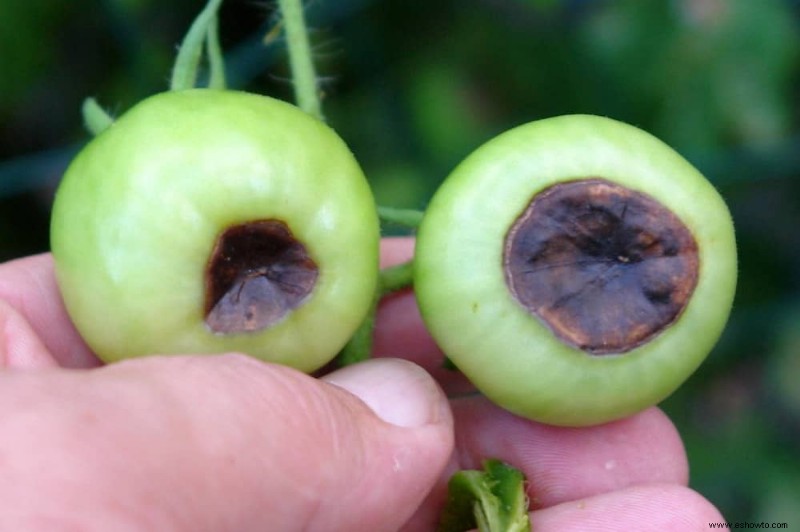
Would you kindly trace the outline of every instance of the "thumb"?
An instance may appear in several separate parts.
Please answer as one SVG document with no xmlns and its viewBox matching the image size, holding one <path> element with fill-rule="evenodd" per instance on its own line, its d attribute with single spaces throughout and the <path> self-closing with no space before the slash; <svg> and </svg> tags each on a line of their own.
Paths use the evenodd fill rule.
<svg viewBox="0 0 800 532">
<path fill-rule="evenodd" d="M 452 417 L 445 397 L 427 372 L 410 362 L 392 359 L 374 360 L 334 372 L 321 381 L 283 366 L 269 365 L 241 355 L 220 356 L 150 357 L 115 364 L 88 372 L 47 373 L 24 394 L 19 387 L 32 378 L 22 374 L 8 390 L 26 398 L 15 403 L 36 412 L 37 424 L 24 423 L 18 440 L 20 461 L 14 462 L 12 498 L 44 504 L 50 516 L 65 512 L 73 524 L 83 515 L 90 530 L 100 517 L 104 522 L 171 530 L 390 531 L 399 529 L 412 515 L 439 477 L 453 449 Z M 80 425 L 80 438 L 61 436 L 65 421 L 46 422 L 50 419 L 94 419 Z M 35 456 L 34 475 L 24 469 L 24 458 Z M 125 510 L 121 515 L 108 515 L 118 509 Z M 67 478 L 71 490 L 62 489 Z"/>
<path fill-rule="evenodd" d="M 332 497 L 326 501 L 327 507 L 347 520 L 338 527 L 326 527 L 323 519 L 321 530 L 397 530 L 411 517 L 439 479 L 453 452 L 453 421 L 448 400 L 431 376 L 422 368 L 406 360 L 386 358 L 373 360 L 338 370 L 322 379 L 350 393 L 343 403 L 347 411 L 364 425 L 359 432 L 370 434 L 362 451 L 350 457 L 359 460 L 359 466 L 338 478 L 337 483 L 348 491 L 349 504 L 342 507 L 342 500 Z M 357 397 L 355 406 L 350 402 Z M 364 412 L 365 405 L 371 412 Z"/>
</svg>

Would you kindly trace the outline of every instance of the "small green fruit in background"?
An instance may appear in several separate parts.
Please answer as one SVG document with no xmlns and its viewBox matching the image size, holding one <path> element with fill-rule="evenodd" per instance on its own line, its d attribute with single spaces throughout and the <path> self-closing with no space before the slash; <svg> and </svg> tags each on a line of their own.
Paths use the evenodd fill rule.
<svg viewBox="0 0 800 532">
<path fill-rule="evenodd" d="M 585 115 L 571 115 L 537 121 L 506 132 L 476 150 L 454 170 L 433 198 L 419 229 L 415 258 L 414 285 L 424 321 L 444 352 L 486 396 L 504 408 L 528 418 L 555 425 L 576 426 L 596 424 L 628 416 L 666 398 L 691 375 L 715 345 L 727 321 L 735 291 L 737 265 L 734 232 L 728 208 L 711 184 L 674 150 L 644 131 L 610 119 Z"/>
<path fill-rule="evenodd" d="M 347 146 L 330 128 L 291 105 L 263 96 L 231 91 L 200 89 L 162 93 L 141 102 L 85 147 L 70 166 L 58 190 L 53 211 L 51 237 L 57 277 L 69 313 L 86 342 L 105 362 L 151 354 L 241 352 L 309 372 L 332 360 L 360 324 L 371 305 L 378 273 L 379 228 L 374 202 L 364 175 Z"/>
</svg>

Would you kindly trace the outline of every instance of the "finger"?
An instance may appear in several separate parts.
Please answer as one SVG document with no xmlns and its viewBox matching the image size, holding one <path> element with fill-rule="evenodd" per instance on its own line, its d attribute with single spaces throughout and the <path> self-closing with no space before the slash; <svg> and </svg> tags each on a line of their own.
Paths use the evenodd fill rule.
<svg viewBox="0 0 800 532">
<path fill-rule="evenodd" d="M 381 268 L 397 265 L 408 261 L 412 259 L 414 254 L 415 239 L 412 237 L 390 237 L 381 239 L 381 257 L 380 264 Z"/>
<path fill-rule="evenodd" d="M 482 396 L 456 398 L 451 401 L 456 425 L 456 445 L 455 452 L 444 474 L 424 503 L 403 530 L 434 530 L 447 497 L 447 482 L 452 474 L 461 469 L 482 469 L 482 461 L 491 458 L 500 459 L 521 470 L 527 480 L 527 493 L 531 509 L 540 509 L 634 486 L 655 483 L 688 484 L 688 465 L 681 439 L 669 419 L 658 408 L 652 408 L 626 419 L 594 427 L 576 428 L 552 427 L 520 418 L 492 404 Z"/>
<path fill-rule="evenodd" d="M 485 458 L 499 458 L 520 469 L 529 481 L 529 495 L 532 508 L 548 507 L 561 503 L 642 484 L 659 483 L 688 484 L 688 463 L 681 439 L 674 426 L 663 412 L 656 408 L 651 408 L 628 418 L 596 426 L 576 428 L 556 427 L 533 422 L 513 415 L 492 404 L 483 397 L 476 396 L 456 400 L 452 402 L 456 425 L 456 448 L 458 464 L 462 469 L 479 468 Z"/>
<path fill-rule="evenodd" d="M 96 367 L 100 362 L 88 347 L 74 327 L 66 312 L 57 285 L 53 269 L 52 256 L 48 254 L 40 254 L 0 264 L 0 301 L 4 301 L 29 324 L 31 330 L 59 365 L 72 368 Z"/>
<path fill-rule="evenodd" d="M 88 372 L 44 372 L 33 382 L 26 373 L 7 374 L 0 390 L 0 415 L 4 420 L 4 436 L 0 443 L 0 452 L 7 466 L 0 480 L 0 496 L 9 512 L 0 512 L 0 530 L 30 529 L 31 514 L 23 510 L 35 505 L 36 515 L 79 528 L 81 524 L 103 522 L 107 529 L 196 530 L 396 530 L 419 503 L 439 475 L 452 451 L 452 420 L 443 393 L 423 370 L 403 360 L 372 361 L 329 375 L 326 383 L 285 367 L 265 364 L 244 356 L 172 357 L 130 360 Z"/>
<path fill-rule="evenodd" d="M 531 513 L 532 528 L 538 532 L 583 532 L 587 530 L 635 530 L 644 532 L 679 531 L 698 531 L 708 530 L 711 523 L 723 523 L 724 519 L 718 510 L 707 500 L 689 488 L 673 484 L 653 484 L 636 486 L 560 504 Z"/>
<path fill-rule="evenodd" d="M 389 296 L 382 301 L 378 312 L 374 340 L 373 353 L 374 357 L 402 357 L 424 367 L 440 384 L 448 396 L 460 395 L 474 391 L 474 387 L 462 373 L 445 367 L 445 356 L 425 329 L 413 294 L 409 291 Z"/>
<path fill-rule="evenodd" d="M 58 366 L 57 362 L 40 340 L 23 316 L 5 302 L 0 299 L 0 369 L 39 369 Z"/>
<path fill-rule="evenodd" d="M 420 315 L 412 290 L 405 290 L 384 298 L 379 307 L 374 335 L 373 355 L 377 357 L 402 357 L 423 367 L 438 381 L 448 395 L 457 395 L 473 391 L 474 387 L 462 373 L 445 368 L 444 363 L 445 356 L 427 331 Z M 413 258 L 414 238 L 385 238 L 381 243 L 382 267 L 400 264 Z"/>
</svg>

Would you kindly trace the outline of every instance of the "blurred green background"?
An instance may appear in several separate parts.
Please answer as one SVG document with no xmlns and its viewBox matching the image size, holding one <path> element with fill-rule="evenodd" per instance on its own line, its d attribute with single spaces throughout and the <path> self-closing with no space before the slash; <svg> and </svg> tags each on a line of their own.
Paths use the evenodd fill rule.
<svg viewBox="0 0 800 532">
<path fill-rule="evenodd" d="M 729 520 L 765 520 L 800 525 L 800 277 L 800 47 L 800 2 L 787 0 L 311 0 L 308 11 L 328 121 L 349 142 L 371 180 L 380 204 L 421 208 L 451 168 L 477 146 L 503 130 L 534 119 L 566 113 L 596 113 L 630 122 L 658 135 L 698 166 L 726 197 L 735 218 L 740 254 L 740 283 L 733 315 L 722 341 L 698 373 L 664 405 L 684 436 L 692 467 L 692 486 L 718 505 Z M 84 97 L 93 96 L 117 115 L 144 97 L 165 89 L 176 46 L 202 5 L 201 0 L 1 0 L 0 5 L 0 258 L 4 260 L 48 249 L 48 220 L 53 191 L 69 159 L 87 138 L 78 110 Z M 231 86 L 287 99 L 293 97 L 281 39 L 265 44 L 263 37 L 275 23 L 273 4 L 249 0 L 225 0 L 222 11 L 222 30 Z"/>
</svg>

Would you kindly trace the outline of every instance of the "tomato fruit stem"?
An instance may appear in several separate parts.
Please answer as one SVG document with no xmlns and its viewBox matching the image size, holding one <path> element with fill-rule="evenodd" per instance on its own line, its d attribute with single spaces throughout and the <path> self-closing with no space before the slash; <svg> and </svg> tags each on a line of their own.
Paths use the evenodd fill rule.
<svg viewBox="0 0 800 532">
<path fill-rule="evenodd" d="M 222 0 L 209 0 L 206 6 L 195 19 L 181 44 L 174 64 L 170 86 L 170 90 L 186 90 L 196 87 L 199 66 L 202 55 L 204 45 L 208 39 L 209 59 L 212 69 L 212 79 L 215 84 L 219 84 L 221 79 L 220 72 L 222 68 L 222 57 L 217 34 L 217 16 Z"/>
<path fill-rule="evenodd" d="M 391 207 L 386 207 L 378 206 L 377 208 L 379 217 L 382 222 L 398 225 L 409 228 L 414 229 L 418 228 L 422 220 L 424 213 L 423 211 L 411 209 L 403 209 Z"/>
<path fill-rule="evenodd" d="M 320 101 L 316 75 L 310 48 L 309 40 L 301 0 L 279 0 L 279 5 L 286 34 L 289 58 L 297 105 L 304 111 L 320 120 L 324 120 Z"/>
<path fill-rule="evenodd" d="M 206 50 L 209 66 L 209 76 L 208 87 L 214 89 L 227 89 L 227 83 L 225 71 L 224 57 L 219 36 L 219 18 L 216 14 L 211 20 L 208 27 L 205 41 L 206 43 Z"/>
<path fill-rule="evenodd" d="M 378 282 L 379 298 L 394 292 L 408 288 L 412 285 L 413 265 L 412 260 L 407 262 L 382 269 L 379 275 L 379 284 Z"/>
<path fill-rule="evenodd" d="M 107 129 L 112 125 L 114 120 L 100 105 L 95 98 L 85 98 L 82 107 L 82 114 L 85 126 L 90 133 L 95 137 Z"/>
<path fill-rule="evenodd" d="M 412 260 L 392 267 L 383 268 L 380 272 L 372 305 L 365 319 L 337 357 L 337 365 L 344 366 L 357 363 L 368 359 L 371 355 L 376 314 L 378 305 L 383 297 L 392 293 L 408 288 L 412 286 L 413 266 Z"/>
</svg>

